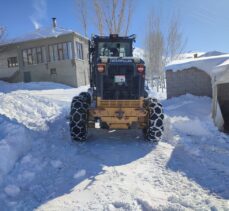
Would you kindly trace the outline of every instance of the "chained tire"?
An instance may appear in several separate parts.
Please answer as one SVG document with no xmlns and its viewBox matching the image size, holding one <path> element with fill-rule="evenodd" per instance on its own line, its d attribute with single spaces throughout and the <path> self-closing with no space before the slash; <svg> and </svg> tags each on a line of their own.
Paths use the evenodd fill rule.
<svg viewBox="0 0 229 211">
<path fill-rule="evenodd" d="M 150 98 L 146 100 L 145 106 L 148 111 L 148 116 L 147 127 L 143 129 L 143 132 L 146 140 L 151 142 L 158 143 L 162 138 L 164 127 L 163 123 L 164 117 L 163 109 L 162 105 L 155 99 Z"/>
<path fill-rule="evenodd" d="M 80 142 L 86 141 L 88 131 L 87 122 L 87 118 L 88 106 L 89 106 L 85 99 L 81 96 L 77 96 L 72 99 L 70 115 L 70 123 L 69 121 L 70 132 L 72 140 Z"/>
<path fill-rule="evenodd" d="M 81 93 L 80 93 L 79 97 L 80 95 L 83 99 L 85 103 L 86 102 L 88 105 L 88 107 L 91 103 L 91 95 L 87 92 L 83 92 Z"/>
</svg>

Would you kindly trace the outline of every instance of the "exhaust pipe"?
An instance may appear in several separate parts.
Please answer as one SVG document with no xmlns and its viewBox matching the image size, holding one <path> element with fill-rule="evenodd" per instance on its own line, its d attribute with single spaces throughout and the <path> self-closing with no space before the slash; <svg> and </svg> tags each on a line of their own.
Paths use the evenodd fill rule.
<svg viewBox="0 0 229 211">
<path fill-rule="evenodd" d="M 56 18 L 54 16 L 52 19 L 52 24 L 54 29 L 55 29 L 57 25 Z"/>
</svg>

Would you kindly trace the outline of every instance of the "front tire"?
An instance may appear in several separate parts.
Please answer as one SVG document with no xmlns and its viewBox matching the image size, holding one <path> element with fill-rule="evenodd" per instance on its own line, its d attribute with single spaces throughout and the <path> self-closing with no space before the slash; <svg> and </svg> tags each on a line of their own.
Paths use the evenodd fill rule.
<svg viewBox="0 0 229 211">
<path fill-rule="evenodd" d="M 71 104 L 70 119 L 69 125 L 70 127 L 70 132 L 72 140 L 80 142 L 82 142 L 86 140 L 88 131 L 87 122 L 87 113 L 88 105 L 82 97 L 83 96 L 77 96 L 75 97 L 74 97 Z"/>
<path fill-rule="evenodd" d="M 162 138 L 164 127 L 163 123 L 164 117 L 162 105 L 155 99 L 149 98 L 146 102 L 146 109 L 148 110 L 148 114 L 147 127 L 143 129 L 143 132 L 146 140 L 152 142 L 158 143 Z"/>
<path fill-rule="evenodd" d="M 80 96 L 84 99 L 82 100 L 88 104 L 88 107 L 91 103 L 91 97 L 90 93 L 86 92 L 81 92 L 79 96 Z"/>
</svg>

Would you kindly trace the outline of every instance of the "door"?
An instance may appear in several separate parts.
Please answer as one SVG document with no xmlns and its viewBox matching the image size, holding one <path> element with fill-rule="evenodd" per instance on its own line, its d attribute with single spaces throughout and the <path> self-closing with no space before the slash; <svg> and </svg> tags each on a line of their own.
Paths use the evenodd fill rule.
<svg viewBox="0 0 229 211">
<path fill-rule="evenodd" d="M 217 97 L 218 95 L 218 100 L 221 110 L 223 118 L 225 123 L 224 125 L 224 129 L 227 131 L 229 131 L 229 91 L 228 93 L 229 87 L 229 83 L 224 83 L 226 84 L 219 84 L 217 88 L 218 90 Z"/>
<path fill-rule="evenodd" d="M 31 73 L 29 72 L 24 72 L 24 82 L 31 82 Z"/>
</svg>

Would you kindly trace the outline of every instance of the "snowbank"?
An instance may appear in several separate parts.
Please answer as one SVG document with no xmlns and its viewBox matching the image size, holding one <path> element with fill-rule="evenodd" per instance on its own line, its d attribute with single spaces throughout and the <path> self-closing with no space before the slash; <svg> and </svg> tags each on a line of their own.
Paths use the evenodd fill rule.
<svg viewBox="0 0 229 211">
<path fill-rule="evenodd" d="M 0 114 L 5 116 L 12 120 L 16 120 L 19 124 L 20 123 L 26 127 L 33 130 L 47 130 L 48 128 L 47 122 L 52 122 L 59 114 L 59 109 L 57 105 L 52 103 L 48 100 L 41 97 L 36 97 L 29 93 L 25 92 L 20 92 L 15 91 L 8 94 L 4 94 L 0 95 Z"/>
<path fill-rule="evenodd" d="M 2 81 L 0 81 L 0 92 L 6 93 L 14 91 L 25 90 L 42 90 L 59 89 L 71 89 L 72 87 L 63 84 L 51 82 L 34 82 L 26 83 L 22 82 L 16 83 L 10 83 Z"/>
<path fill-rule="evenodd" d="M 0 115 L 0 168 L 0 183 L 5 175 L 13 168 L 16 162 L 20 157 L 30 149 L 31 143 L 32 140 L 28 131 L 26 128 L 16 123 L 13 123 L 9 121 L 4 117 Z"/>
<path fill-rule="evenodd" d="M 61 114 L 66 114 L 70 104 L 72 97 L 88 89 L 88 86 L 84 86 L 77 89 L 62 84 L 47 82 L 15 83 L 9 83 L 0 81 L 0 161 L 0 183 L 4 176 L 11 171 L 15 164 L 30 148 L 32 143 L 36 137 L 36 133 L 46 131 L 50 129 L 50 124 L 57 119 L 58 119 Z M 62 101 L 67 101 L 66 111 L 63 111 Z M 53 165 L 58 165 L 57 163 L 53 162 Z"/>
</svg>

